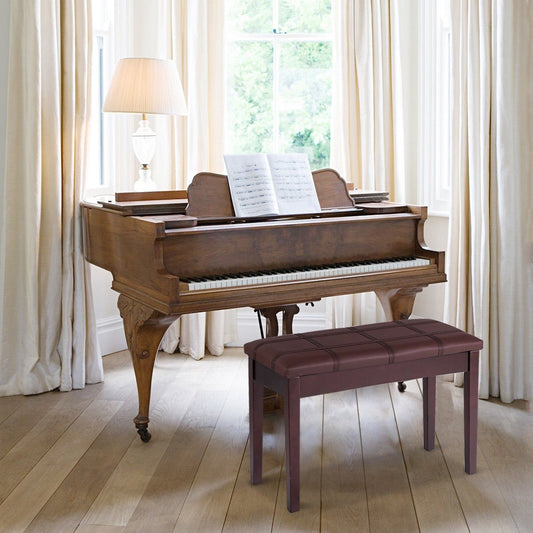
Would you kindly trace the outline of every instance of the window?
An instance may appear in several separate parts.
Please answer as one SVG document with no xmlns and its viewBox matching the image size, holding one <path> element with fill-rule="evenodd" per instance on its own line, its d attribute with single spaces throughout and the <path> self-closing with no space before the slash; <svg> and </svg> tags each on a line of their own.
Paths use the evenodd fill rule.
<svg viewBox="0 0 533 533">
<path fill-rule="evenodd" d="M 420 2 L 420 19 L 421 23 L 420 46 L 420 93 L 421 97 L 420 122 L 420 151 L 421 201 L 429 207 L 431 213 L 435 215 L 449 215 L 450 190 L 451 120 L 451 23 L 450 0 L 436 0 L 431 2 Z"/>
<path fill-rule="evenodd" d="M 237 153 L 272 152 L 307 152 L 312 170 L 329 165 L 330 144 L 332 41 L 331 28 L 331 0 L 275 0 L 258 2 L 254 0 L 228 0 L 226 13 L 227 53 L 226 152 Z"/>
<path fill-rule="evenodd" d="M 113 33 L 113 3 L 106 0 L 93 0 L 92 4 L 93 30 L 93 65 L 91 94 L 92 98 L 92 113 L 90 121 L 90 128 L 88 172 L 86 187 L 86 196 L 112 193 L 112 171 L 114 148 L 114 138 L 111 118 L 102 112 L 102 107 L 114 66 Z"/>
</svg>

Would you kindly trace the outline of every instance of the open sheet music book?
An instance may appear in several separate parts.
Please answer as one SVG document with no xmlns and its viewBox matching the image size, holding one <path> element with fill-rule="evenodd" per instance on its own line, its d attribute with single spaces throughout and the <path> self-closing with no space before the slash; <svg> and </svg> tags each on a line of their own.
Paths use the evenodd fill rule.
<svg viewBox="0 0 533 533">
<path fill-rule="evenodd" d="M 235 215 L 241 217 L 267 215 L 310 213 L 317 212 L 321 210 L 307 156 L 301 153 L 291 154 L 260 154 L 230 155 L 224 156 Z"/>
</svg>

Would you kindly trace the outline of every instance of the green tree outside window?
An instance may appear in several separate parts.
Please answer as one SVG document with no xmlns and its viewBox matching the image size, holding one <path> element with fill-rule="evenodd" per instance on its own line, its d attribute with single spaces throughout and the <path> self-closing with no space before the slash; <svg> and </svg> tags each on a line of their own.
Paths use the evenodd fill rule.
<svg viewBox="0 0 533 533">
<path fill-rule="evenodd" d="M 330 143 L 331 89 L 332 50 L 331 45 L 331 1 L 327 0 L 310 2 L 306 0 L 228 0 L 226 21 L 228 34 L 227 53 L 228 62 L 227 77 L 227 110 L 228 146 L 233 153 L 274 152 L 307 152 L 312 170 L 329 166 Z"/>
</svg>

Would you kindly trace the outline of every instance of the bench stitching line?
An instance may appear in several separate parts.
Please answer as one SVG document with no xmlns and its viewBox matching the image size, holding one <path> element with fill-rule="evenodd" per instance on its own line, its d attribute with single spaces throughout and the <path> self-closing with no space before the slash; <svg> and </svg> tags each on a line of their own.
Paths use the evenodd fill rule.
<svg viewBox="0 0 533 533">
<path fill-rule="evenodd" d="M 316 341 L 312 338 L 305 337 L 305 335 L 303 334 L 297 334 L 298 337 L 303 338 L 314 345 L 330 354 L 333 360 L 333 371 L 338 371 L 339 369 L 339 362 L 337 354 L 333 350 L 322 345 L 317 341 Z"/>
<path fill-rule="evenodd" d="M 443 355 L 444 351 L 443 342 L 441 338 L 436 335 L 430 333 L 424 332 L 414 326 L 405 324 L 405 327 L 430 338 L 436 342 L 438 348 L 437 357 L 441 357 Z"/>
<path fill-rule="evenodd" d="M 390 345 L 386 342 L 380 339 L 374 337 L 370 334 L 369 334 L 365 331 L 358 331 L 358 334 L 359 333 L 370 340 L 379 344 L 384 347 L 387 351 L 389 355 L 389 364 L 392 364 L 394 361 L 394 351 Z"/>
</svg>

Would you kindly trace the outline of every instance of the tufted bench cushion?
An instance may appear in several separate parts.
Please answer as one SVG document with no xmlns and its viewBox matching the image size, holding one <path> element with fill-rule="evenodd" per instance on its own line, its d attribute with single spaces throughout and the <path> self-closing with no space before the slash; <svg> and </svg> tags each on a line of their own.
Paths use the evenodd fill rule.
<svg viewBox="0 0 533 533">
<path fill-rule="evenodd" d="M 286 434 L 285 439 L 287 466 L 287 505 L 291 512 L 299 509 L 299 398 L 381 383 L 423 378 L 423 404 L 424 446 L 428 451 L 434 447 L 435 415 L 435 376 L 442 374 L 465 372 L 465 471 L 474 473 L 476 468 L 478 351 L 483 347 L 481 340 L 454 327 L 431 319 L 413 319 L 266 338 L 246 343 L 244 349 L 249 357 L 250 430 L 251 440 L 251 479 L 254 484 L 262 480 L 262 407 L 263 387 L 269 387 L 284 396 Z"/>
<path fill-rule="evenodd" d="M 327 330 L 262 339 L 250 342 L 245 345 L 245 352 L 259 363 L 280 375 L 288 378 L 313 374 L 320 374 L 388 364 L 443 356 L 457 353 L 465 350 L 480 349 L 482 342 L 477 338 L 449 325 L 429 319 L 406 320 Z"/>
</svg>

